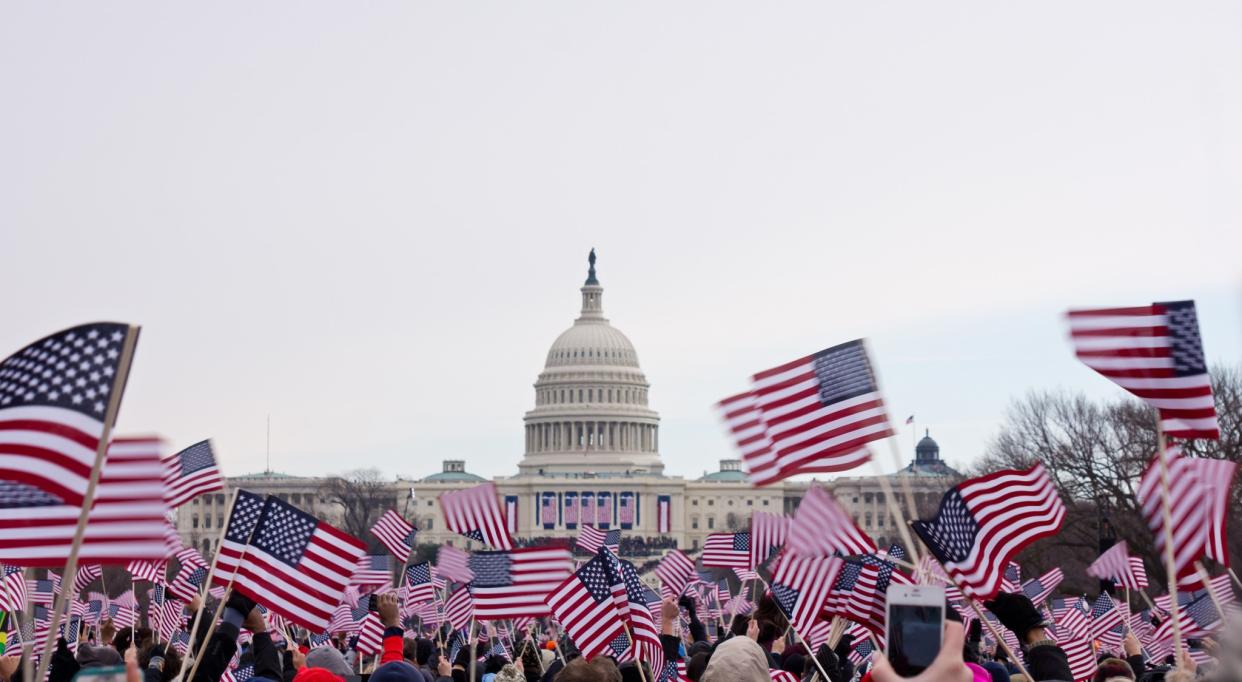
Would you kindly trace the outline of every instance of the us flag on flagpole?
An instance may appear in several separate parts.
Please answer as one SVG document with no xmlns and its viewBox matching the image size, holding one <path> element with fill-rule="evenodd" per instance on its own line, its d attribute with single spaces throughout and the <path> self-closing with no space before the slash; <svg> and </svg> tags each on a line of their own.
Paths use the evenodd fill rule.
<svg viewBox="0 0 1242 682">
<path fill-rule="evenodd" d="M 106 406 L 113 391 L 123 390 L 125 369 L 120 366 L 121 351 L 129 326 L 121 323 L 91 323 L 56 332 L 29 345 L 0 362 L 0 480 L 34 493 L 42 491 L 67 506 L 81 509 L 104 428 Z M 13 500 L 14 490 L 0 491 L 0 500 Z"/>
<path fill-rule="evenodd" d="M 474 576 L 469 566 L 469 553 L 448 545 L 442 545 L 437 553 L 436 575 L 453 581 L 466 583 L 472 581 Z"/>
<path fill-rule="evenodd" d="M 494 484 L 489 482 L 465 490 L 442 493 L 439 498 L 442 511 L 449 529 L 468 538 L 483 542 L 497 549 L 508 550 L 513 548 L 513 543 L 508 530 L 504 513 L 500 509 Z"/>
<path fill-rule="evenodd" d="M 1127 543 L 1123 540 L 1118 542 L 1103 553 L 1091 564 L 1086 569 L 1087 574 L 1096 578 L 1112 580 L 1126 588 L 1138 590 L 1147 587 L 1145 570 L 1142 575 L 1141 586 L 1139 577 L 1135 574 L 1134 565 L 1128 553 Z M 1142 568 L 1141 559 L 1137 565 Z"/>
<path fill-rule="evenodd" d="M 24 610 L 28 599 L 27 583 L 20 567 L 5 565 L 0 565 L 0 612 L 15 612 Z"/>
<path fill-rule="evenodd" d="M 661 581 L 663 586 L 674 600 L 679 598 L 695 573 L 695 562 L 679 550 L 670 550 L 660 561 L 654 571 Z"/>
<path fill-rule="evenodd" d="M 1061 568 L 1056 567 L 1041 575 L 1022 584 L 1021 592 L 1037 605 L 1041 604 L 1050 596 L 1064 579 L 1064 575 Z"/>
<path fill-rule="evenodd" d="M 136 559 L 163 559 L 170 553 L 165 544 L 165 533 L 167 508 L 162 497 L 163 486 L 159 439 L 151 437 L 115 438 L 109 445 L 96 490 L 95 497 L 78 555 L 81 564 L 107 563 L 124 564 Z M 0 538 L 0 561 L 23 566 L 62 566 L 71 549 L 81 508 L 53 494 L 11 480 L 0 482 Z M 0 441 L 4 438 L 4 427 L 0 424 Z"/>
<path fill-rule="evenodd" d="M 839 453 L 820 462 L 816 461 L 804 464 L 798 464 L 791 460 L 782 461 L 778 457 L 772 441 L 768 434 L 755 392 L 749 391 L 725 398 L 717 404 L 717 410 L 737 445 L 751 482 L 757 486 L 767 485 L 797 474 L 841 471 L 853 468 L 870 460 L 871 454 L 865 446 Z"/>
<path fill-rule="evenodd" d="M 750 566 L 755 569 L 766 562 L 774 550 L 778 549 L 785 544 L 790 524 L 790 519 L 784 516 L 761 511 L 757 511 L 752 514 L 750 527 L 751 541 L 751 549 Z"/>
<path fill-rule="evenodd" d="M 477 552 L 471 555 L 469 563 L 475 578 L 467 585 L 474 603 L 474 617 L 479 620 L 496 620 L 521 616 L 540 617 L 549 614 L 548 594 L 570 575 L 573 569 L 572 556 L 568 549 L 557 547 L 526 547 L 507 551 Z"/>
<path fill-rule="evenodd" d="M 787 545 L 790 552 L 798 556 L 831 556 L 835 551 L 847 555 L 872 553 L 877 551 L 877 547 L 871 537 L 862 531 L 836 500 L 819 486 L 812 482 L 789 525 Z"/>
<path fill-rule="evenodd" d="M 1195 573 L 1194 563 L 1202 557 L 1207 548 L 1207 512 L 1201 494 L 1202 489 L 1193 460 L 1182 456 L 1179 446 L 1171 446 L 1152 459 L 1140 481 L 1136 496 L 1148 525 L 1152 532 L 1155 547 L 1161 557 L 1165 556 L 1166 532 L 1161 502 L 1160 465 L 1159 456 L 1165 456 L 1168 467 L 1170 523 L 1176 576 L 1180 578 Z"/>
<path fill-rule="evenodd" d="M 718 533 L 709 535 L 704 544 L 704 549 L 701 559 L 703 566 L 731 568 L 756 568 L 751 564 L 750 537 L 750 532 L 740 532 L 736 533 Z"/>
<path fill-rule="evenodd" d="M 217 548 L 216 557 L 217 570 L 213 575 L 213 582 L 222 586 L 227 586 L 231 577 L 239 568 L 241 559 L 265 505 L 265 498 L 244 490 L 238 490 L 228 520 L 224 537 Z"/>
<path fill-rule="evenodd" d="M 388 509 L 372 527 L 370 531 L 395 557 L 401 563 L 407 563 L 416 538 L 416 528 L 393 509 Z"/>
<path fill-rule="evenodd" d="M 210 440 L 205 440 L 188 447 L 165 460 L 165 498 L 169 507 L 174 509 L 200 494 L 223 490 L 223 480 L 218 468 Z"/>
<path fill-rule="evenodd" d="M 865 443 L 894 435 L 878 387 L 864 341 L 860 339 L 844 343 L 759 373 L 752 377 L 753 408 L 745 408 L 748 399 L 735 397 L 720 405 L 735 436 L 753 440 L 758 426 L 749 426 L 756 411 L 768 444 L 756 441 L 751 444 L 751 478 L 757 485 L 781 480 L 797 473 L 845 471 L 861 465 L 871 458 Z M 761 453 L 765 446 L 769 454 Z"/>
<path fill-rule="evenodd" d="M 584 657 L 589 660 L 602 653 L 614 652 L 610 645 L 625 633 L 625 625 L 617 605 L 626 600 L 625 584 L 614 568 L 614 558 L 600 553 L 585 563 L 554 590 L 548 600 L 551 612 L 572 638 Z"/>
<path fill-rule="evenodd" d="M 1062 525 L 1066 511 L 1042 463 L 1026 470 L 1004 470 L 960 483 L 943 496 L 936 517 L 929 521 L 915 521 L 912 527 L 963 591 L 980 599 L 989 599 L 1000 590 L 1003 566 L 1023 548 L 1036 540 L 1056 533 Z"/>
<path fill-rule="evenodd" d="M 1205 505 L 1207 542 L 1205 554 L 1227 568 L 1230 563 L 1226 527 L 1230 509 L 1230 494 L 1238 463 L 1226 460 L 1192 458 L 1188 460 L 1200 485 L 1200 495 Z"/>
<path fill-rule="evenodd" d="M 830 591 L 842 566 L 842 562 L 835 558 L 799 558 L 783 553 L 778 559 L 773 571 L 771 589 L 772 597 L 795 630 L 802 632 L 809 630 L 828 601 Z"/>
<path fill-rule="evenodd" d="M 237 574 L 234 588 L 293 622 L 315 631 L 322 631 L 327 627 L 336 605 L 341 601 L 355 568 L 365 552 L 365 544 L 283 501 L 273 496 L 269 496 L 257 521 Z"/>
<path fill-rule="evenodd" d="M 366 586 L 384 586 L 389 584 L 392 580 L 393 569 L 392 564 L 392 557 L 385 555 L 368 555 L 362 557 L 358 560 L 356 568 L 350 581 L 351 585 Z"/>
<path fill-rule="evenodd" d="M 594 554 L 598 552 L 601 547 L 606 547 L 615 554 L 619 551 L 619 545 L 622 532 L 618 529 L 602 531 L 591 525 L 583 525 L 580 530 L 576 545 L 578 549 Z"/>
<path fill-rule="evenodd" d="M 1158 410 L 1161 428 L 1168 436 L 1189 439 L 1195 438 L 1218 439 L 1220 434 L 1213 394 L 1204 353 L 1194 301 L 1186 300 L 1123 308 L 1073 310 L 1068 313 L 1071 337 L 1077 357 L 1085 364 Z"/>
<path fill-rule="evenodd" d="M 127 570 L 131 573 L 133 581 L 143 580 L 152 582 L 163 581 L 166 568 L 166 562 L 161 561 L 133 560 L 127 566 Z"/>
<path fill-rule="evenodd" d="M 405 604 L 414 604 L 436 598 L 432 577 L 432 570 L 429 561 L 407 566 L 404 576 L 404 583 L 407 589 Z"/>
</svg>

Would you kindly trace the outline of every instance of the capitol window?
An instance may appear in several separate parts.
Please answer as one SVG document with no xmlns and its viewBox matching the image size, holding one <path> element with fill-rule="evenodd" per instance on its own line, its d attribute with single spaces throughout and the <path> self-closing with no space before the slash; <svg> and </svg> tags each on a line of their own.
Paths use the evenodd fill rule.
<svg viewBox="0 0 1242 682">
<path fill-rule="evenodd" d="M 698 506 L 699 502 L 699 500 L 697 499 L 693 499 L 691 503 L 694 506 Z"/>
<path fill-rule="evenodd" d="M 872 514 L 869 512 L 865 514 L 865 526 L 869 528 L 872 524 Z"/>
<path fill-rule="evenodd" d="M 691 529 L 699 529 L 699 516 L 692 516 L 691 521 Z"/>
<path fill-rule="evenodd" d="M 753 500 L 747 500 L 747 506 L 753 506 Z"/>
<path fill-rule="evenodd" d="M 708 499 L 708 506 L 714 506 L 714 499 Z"/>
<path fill-rule="evenodd" d="M 868 504 L 872 503 L 873 499 L 873 497 L 872 493 L 865 493 L 864 496 L 864 502 Z"/>
<path fill-rule="evenodd" d="M 762 501 L 763 506 L 769 506 L 769 500 L 766 499 Z"/>
<path fill-rule="evenodd" d="M 714 529 L 715 527 L 714 521 L 715 521 L 714 517 L 708 517 L 707 520 L 707 525 L 708 529 Z"/>
</svg>

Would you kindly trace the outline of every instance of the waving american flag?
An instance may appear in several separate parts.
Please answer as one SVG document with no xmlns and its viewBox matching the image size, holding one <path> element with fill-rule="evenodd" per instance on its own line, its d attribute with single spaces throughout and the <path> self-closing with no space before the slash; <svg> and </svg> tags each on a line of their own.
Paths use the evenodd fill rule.
<svg viewBox="0 0 1242 682">
<path fill-rule="evenodd" d="M 487 544 L 497 549 L 507 550 L 513 548 L 513 543 L 509 533 L 505 516 L 499 504 L 494 483 L 485 483 L 468 489 L 443 493 L 439 498 L 441 509 L 449 529 L 464 536 Z"/>
<path fill-rule="evenodd" d="M 255 524 L 253 532 L 238 569 L 235 585 L 237 590 L 291 621 L 314 631 L 323 631 L 330 621 L 335 607 L 342 599 L 358 562 L 366 552 L 364 543 L 273 496 L 268 496 Z"/>
<path fill-rule="evenodd" d="M 618 653 L 611 647 L 625 632 L 625 624 L 617 605 L 625 600 L 625 586 L 614 566 L 614 558 L 606 554 L 599 554 L 586 562 L 553 591 L 549 600 L 552 614 L 559 620 L 584 656 L 589 659 L 603 653 Z"/>
<path fill-rule="evenodd" d="M 548 594 L 568 577 L 573 569 L 572 556 L 568 549 L 560 547 L 525 547 L 508 551 L 476 552 L 470 556 L 470 567 L 475 578 L 467 585 L 474 602 L 474 617 L 479 620 L 506 619 L 521 616 L 539 617 L 549 614 Z"/>
<path fill-rule="evenodd" d="M 400 563 L 406 563 L 415 544 L 416 528 L 393 509 L 388 509 L 372 527 L 370 531 L 396 558 Z"/>
<path fill-rule="evenodd" d="M 165 460 L 165 497 L 170 508 L 176 508 L 200 494 L 223 490 L 223 480 L 218 468 L 210 440 L 205 440 L 188 447 Z"/>
</svg>

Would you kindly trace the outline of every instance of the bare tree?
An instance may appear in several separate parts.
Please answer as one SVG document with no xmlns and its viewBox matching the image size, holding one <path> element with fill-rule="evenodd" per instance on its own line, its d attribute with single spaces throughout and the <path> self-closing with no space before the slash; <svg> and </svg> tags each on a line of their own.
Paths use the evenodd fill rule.
<svg viewBox="0 0 1242 682">
<path fill-rule="evenodd" d="M 1098 556 L 1101 536 L 1114 531 L 1118 539 L 1127 540 L 1131 553 L 1143 557 L 1152 581 L 1165 581 L 1164 566 L 1134 496 L 1141 476 L 1157 447 L 1154 410 L 1138 400 L 1122 397 L 1102 403 L 1091 401 L 1082 395 L 1063 392 L 1033 392 L 1012 404 L 1001 429 L 976 467 L 976 473 L 1027 466 L 1041 461 L 1053 476 L 1069 512 L 1059 535 L 1038 542 L 1022 556 L 1023 563 L 1043 571 L 1060 565 L 1070 579 L 1066 588 L 1088 588 L 1083 568 Z M 1197 441 L 1186 445 L 1183 450 L 1196 456 L 1242 461 L 1242 374 L 1237 367 L 1214 368 L 1213 381 L 1222 434 L 1219 442 Z M 1234 563 L 1242 547 L 1242 490 L 1235 479 L 1230 508 L 1229 537 Z"/>
<path fill-rule="evenodd" d="M 320 496 L 341 508 L 343 530 L 366 542 L 372 552 L 379 552 L 383 546 L 368 531 L 388 507 L 395 503 L 391 485 L 377 468 L 355 470 L 325 479 L 320 488 Z"/>
</svg>

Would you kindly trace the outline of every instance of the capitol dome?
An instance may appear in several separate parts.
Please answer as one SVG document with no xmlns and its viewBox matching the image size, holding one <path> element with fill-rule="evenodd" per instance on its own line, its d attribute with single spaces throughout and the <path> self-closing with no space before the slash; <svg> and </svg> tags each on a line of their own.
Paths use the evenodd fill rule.
<svg viewBox="0 0 1242 682">
<path fill-rule="evenodd" d="M 595 250 L 591 251 L 587 279 L 581 288 L 581 311 L 572 326 L 558 336 L 547 352 L 544 369 L 535 383 L 536 407 L 526 414 L 526 453 L 518 468 L 521 475 L 608 475 L 659 474 L 664 469 L 658 453 L 658 414 L 647 406 L 648 385 L 632 342 L 603 315 L 602 301 L 603 289 L 595 274 Z"/>
</svg>

